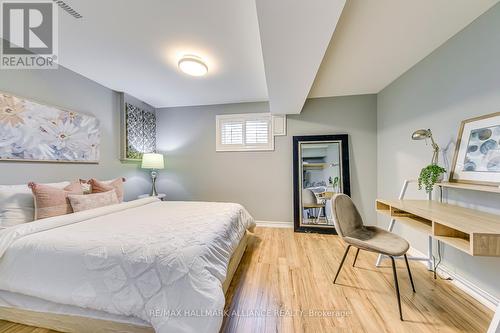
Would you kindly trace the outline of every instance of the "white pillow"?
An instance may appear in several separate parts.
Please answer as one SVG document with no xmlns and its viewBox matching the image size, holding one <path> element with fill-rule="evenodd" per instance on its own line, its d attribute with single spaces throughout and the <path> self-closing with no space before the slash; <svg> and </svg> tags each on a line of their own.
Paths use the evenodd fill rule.
<svg viewBox="0 0 500 333">
<path fill-rule="evenodd" d="M 23 223 L 34 221 L 34 201 L 32 191 L 25 183 L 24 185 L 0 185 L 0 228 L 3 228 Z M 58 183 L 46 184 L 54 187 L 61 188 L 68 186 L 71 182 L 62 182 Z"/>
</svg>

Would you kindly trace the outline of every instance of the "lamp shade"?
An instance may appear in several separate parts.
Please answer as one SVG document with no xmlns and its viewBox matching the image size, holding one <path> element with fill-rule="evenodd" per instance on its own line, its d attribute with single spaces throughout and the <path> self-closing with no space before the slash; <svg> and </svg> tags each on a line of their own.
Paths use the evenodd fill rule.
<svg viewBox="0 0 500 333">
<path fill-rule="evenodd" d="M 412 139 L 415 140 L 421 140 L 426 139 L 431 137 L 432 135 L 431 131 L 427 129 L 419 129 L 421 130 L 416 130 L 412 135 Z"/>
<path fill-rule="evenodd" d="M 164 157 L 162 154 L 152 153 L 145 153 L 143 155 L 141 168 L 148 169 L 164 169 Z"/>
</svg>

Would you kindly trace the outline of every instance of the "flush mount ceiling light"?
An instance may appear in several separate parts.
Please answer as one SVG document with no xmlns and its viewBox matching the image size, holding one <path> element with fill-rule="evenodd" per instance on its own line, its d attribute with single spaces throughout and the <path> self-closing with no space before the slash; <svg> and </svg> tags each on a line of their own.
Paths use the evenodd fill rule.
<svg viewBox="0 0 500 333">
<path fill-rule="evenodd" d="M 208 68 L 206 64 L 199 57 L 192 55 L 186 55 L 181 58 L 178 63 L 178 66 L 181 71 L 189 75 L 194 76 L 205 76 L 208 72 Z"/>
</svg>

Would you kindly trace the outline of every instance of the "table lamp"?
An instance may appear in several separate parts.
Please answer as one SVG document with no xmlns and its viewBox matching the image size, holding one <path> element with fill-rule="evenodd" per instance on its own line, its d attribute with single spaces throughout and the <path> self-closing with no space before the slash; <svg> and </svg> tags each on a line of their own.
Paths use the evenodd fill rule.
<svg viewBox="0 0 500 333">
<path fill-rule="evenodd" d="M 156 179 L 158 176 L 157 170 L 164 169 L 164 157 L 162 154 L 154 153 L 145 153 L 143 155 L 141 168 L 146 169 L 151 169 L 152 188 L 150 196 L 157 196 L 158 194 L 156 188 Z"/>
<path fill-rule="evenodd" d="M 433 137 L 432 133 L 430 129 L 421 129 L 414 132 L 413 131 L 412 138 L 414 140 L 419 140 L 430 139 L 433 150 L 433 155 L 431 163 L 437 165 L 438 163 L 438 157 L 440 148 L 439 147 L 433 138 Z"/>
</svg>

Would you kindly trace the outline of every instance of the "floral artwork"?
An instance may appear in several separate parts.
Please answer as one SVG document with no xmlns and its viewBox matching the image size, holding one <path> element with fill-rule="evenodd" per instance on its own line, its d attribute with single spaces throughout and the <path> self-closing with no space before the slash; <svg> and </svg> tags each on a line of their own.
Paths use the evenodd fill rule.
<svg viewBox="0 0 500 333">
<path fill-rule="evenodd" d="M 99 122 L 95 117 L 44 105 L 5 93 L 0 93 L 0 160 L 33 161 L 75 162 L 86 163 L 97 163 L 99 159 L 99 145 L 100 141 Z"/>
</svg>

